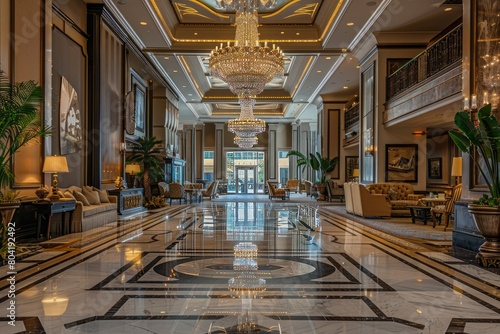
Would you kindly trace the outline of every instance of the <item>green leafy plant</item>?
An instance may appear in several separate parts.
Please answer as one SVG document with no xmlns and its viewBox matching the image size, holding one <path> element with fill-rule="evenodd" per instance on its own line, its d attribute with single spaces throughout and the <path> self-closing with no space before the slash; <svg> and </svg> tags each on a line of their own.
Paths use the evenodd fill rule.
<svg viewBox="0 0 500 334">
<path fill-rule="evenodd" d="M 340 161 L 338 157 L 331 159 L 324 157 L 317 151 L 316 154 L 310 153 L 309 158 L 304 154 L 296 150 L 292 150 L 287 153 L 287 157 L 292 156 L 297 156 L 297 166 L 300 167 L 302 166 L 302 173 L 306 167 L 309 167 L 315 171 L 320 173 L 319 183 L 325 183 L 327 174 L 333 172 Z"/>
<path fill-rule="evenodd" d="M 12 169 L 12 160 L 15 153 L 21 148 L 31 142 L 49 134 L 51 129 L 42 125 L 38 109 L 40 107 L 42 99 L 42 88 L 33 81 L 29 81 L 17 83 L 12 83 L 5 77 L 4 72 L 0 70 L 0 189 L 5 189 L 11 186 L 14 179 L 14 175 Z"/>
<path fill-rule="evenodd" d="M 10 189 L 8 190 L 0 191 L 0 200 L 7 202 L 16 200 L 19 194 L 19 191 L 15 192 L 17 191 L 11 190 Z"/>
<path fill-rule="evenodd" d="M 160 164 L 164 155 L 164 150 L 159 146 L 164 142 L 154 137 L 149 138 L 140 138 L 137 143 L 132 145 L 132 150 L 131 155 L 127 157 L 127 163 L 137 163 L 141 165 L 141 171 L 136 175 L 140 178 L 142 178 L 142 182 L 144 189 L 146 204 L 151 201 L 152 197 L 151 188 L 151 182 L 156 182 L 162 174 L 162 169 Z"/>
<path fill-rule="evenodd" d="M 145 204 L 146 207 L 150 209 L 159 208 L 167 206 L 167 204 L 163 196 L 153 196 L 151 200 Z"/>
<path fill-rule="evenodd" d="M 457 146 L 461 151 L 470 155 L 485 181 L 490 192 L 490 196 L 486 195 L 476 202 L 477 204 L 497 206 L 500 199 L 500 128 L 497 118 L 491 114 L 491 105 L 489 104 L 482 107 L 478 112 L 478 123 L 477 127 L 471 119 L 469 112 L 459 112 L 455 115 L 454 122 L 458 129 L 453 129 L 449 131 L 450 136 Z M 476 159 L 474 155 L 475 148 L 481 159 Z"/>
</svg>

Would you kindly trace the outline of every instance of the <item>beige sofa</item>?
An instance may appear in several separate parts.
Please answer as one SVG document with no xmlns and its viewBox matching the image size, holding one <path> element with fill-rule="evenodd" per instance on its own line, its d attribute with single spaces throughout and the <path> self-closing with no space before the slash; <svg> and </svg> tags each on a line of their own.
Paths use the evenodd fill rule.
<svg viewBox="0 0 500 334">
<path fill-rule="evenodd" d="M 347 212 L 363 217 L 387 217 L 391 216 L 391 206 L 387 199 L 386 195 L 382 194 L 372 194 L 366 189 L 364 185 L 357 183 L 345 183 L 344 186 L 346 209 Z"/>
<path fill-rule="evenodd" d="M 77 198 L 83 193 L 83 188 L 74 186 L 65 189 L 61 189 L 61 194 L 66 198 L 75 198 L 76 202 L 76 208 L 72 216 L 72 220 L 70 230 L 71 233 L 82 232 L 113 222 L 117 221 L 117 197 L 115 196 L 107 195 L 106 190 L 101 190 L 101 195 L 99 197 L 99 204 L 95 200 L 93 203 L 95 204 L 85 203 Z M 87 191 L 92 191 L 97 192 L 100 190 L 87 186 Z M 107 196 L 109 202 L 105 202 Z M 75 192 L 79 193 L 77 196 Z"/>
<path fill-rule="evenodd" d="M 408 183 L 376 183 L 365 186 L 370 194 L 386 195 L 388 200 L 391 205 L 392 211 L 392 216 L 410 215 L 410 210 L 409 212 L 408 206 L 415 206 L 419 205 L 419 199 L 424 197 L 424 195 L 420 195 L 414 194 L 414 189 L 412 185 Z"/>
</svg>

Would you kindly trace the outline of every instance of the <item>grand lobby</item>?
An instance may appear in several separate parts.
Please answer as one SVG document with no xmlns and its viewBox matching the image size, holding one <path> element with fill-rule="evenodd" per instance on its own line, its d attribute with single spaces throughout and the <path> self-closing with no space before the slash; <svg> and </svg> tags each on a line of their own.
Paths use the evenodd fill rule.
<svg viewBox="0 0 500 334">
<path fill-rule="evenodd" d="M 0 267 L 0 333 L 272 333 L 277 334 L 322 333 L 500 333 L 500 281 L 498 259 L 483 261 L 478 252 L 484 240 L 466 206 L 488 190 L 469 156 L 460 152 L 449 135 L 456 112 L 489 103 L 498 108 L 500 5 L 492 0 L 0 0 L 0 67 L 3 78 L 12 83 L 34 80 L 41 88 L 40 119 L 51 130 L 48 135 L 21 148 L 8 163 L 14 176 L 9 185 L 20 201 L 10 224 L 9 254 Z M 157 140 L 151 148 L 160 159 L 159 170 L 136 153 L 146 140 Z M 289 151 L 335 163 L 335 168 L 314 168 Z M 65 160 L 62 168 L 47 167 L 57 157 Z M 181 185 L 182 195 L 175 198 L 173 184 Z M 324 195 L 318 187 L 325 182 L 332 187 Z M 166 205 L 151 206 L 155 199 L 165 199 Z M 443 204 L 440 213 L 434 203 Z"/>
</svg>

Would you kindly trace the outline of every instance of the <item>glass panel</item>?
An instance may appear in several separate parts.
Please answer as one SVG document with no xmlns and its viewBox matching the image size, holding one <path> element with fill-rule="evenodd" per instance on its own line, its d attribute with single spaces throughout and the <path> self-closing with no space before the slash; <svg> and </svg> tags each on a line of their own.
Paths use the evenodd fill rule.
<svg viewBox="0 0 500 334">
<path fill-rule="evenodd" d="M 236 193 L 240 194 L 251 193 L 264 193 L 265 171 L 265 156 L 264 152 L 246 151 L 248 152 L 226 152 L 226 166 L 227 188 L 227 193 Z M 240 175 L 240 170 L 245 174 Z M 251 172 L 243 171 L 245 170 L 251 170 Z"/>
</svg>

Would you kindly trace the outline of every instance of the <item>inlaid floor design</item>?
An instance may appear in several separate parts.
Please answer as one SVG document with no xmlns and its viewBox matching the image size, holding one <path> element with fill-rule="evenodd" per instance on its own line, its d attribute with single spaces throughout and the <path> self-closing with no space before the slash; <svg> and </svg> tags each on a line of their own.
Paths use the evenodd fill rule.
<svg viewBox="0 0 500 334">
<path fill-rule="evenodd" d="M 330 210 L 312 205 L 292 203 L 215 203 L 205 202 L 201 204 L 135 218 L 127 222 L 127 228 L 90 243 L 80 243 L 81 247 L 57 246 L 18 261 L 15 287 L 16 327 L 10 326 L 6 310 L 10 302 L 8 295 L 7 268 L 3 266 L 0 300 L 0 333 L 319 333 L 500 333 L 500 276 L 443 253 L 432 251 L 406 241 L 394 242 L 350 223 Z M 241 247 L 256 247 L 257 257 L 241 257 Z"/>
</svg>

